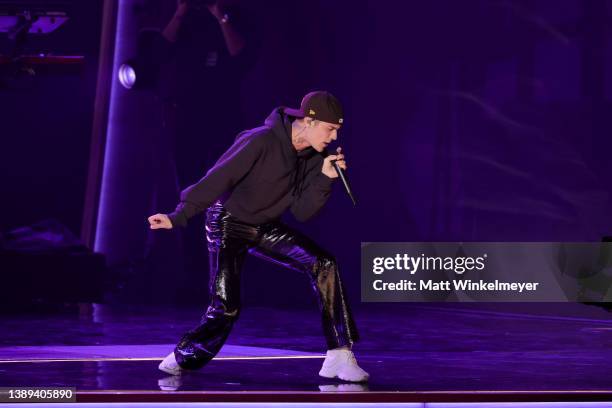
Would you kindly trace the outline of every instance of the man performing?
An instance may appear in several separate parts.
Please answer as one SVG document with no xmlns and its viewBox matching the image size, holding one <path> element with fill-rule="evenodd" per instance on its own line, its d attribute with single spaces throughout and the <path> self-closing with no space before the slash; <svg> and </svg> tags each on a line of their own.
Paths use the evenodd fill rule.
<svg viewBox="0 0 612 408">
<path fill-rule="evenodd" d="M 148 218 L 151 229 L 185 226 L 189 218 L 207 208 L 206 227 L 210 266 L 210 304 L 199 325 L 185 334 L 172 352 L 159 364 L 159 370 L 178 376 L 185 370 L 201 368 L 218 354 L 240 312 L 240 271 L 247 252 L 305 274 L 310 278 L 322 313 L 322 324 L 328 348 L 319 376 L 353 382 L 368 381 L 369 374 L 359 367 L 351 350 L 352 345 L 359 337 L 346 297 L 335 258 L 307 237 L 282 223 L 280 217 L 288 207 L 298 221 L 306 221 L 320 210 L 330 195 L 333 181 L 338 177 L 333 161 L 346 170 L 346 163 L 339 147 L 336 154 L 324 157 L 320 153 L 334 140 L 343 121 L 342 108 L 338 100 L 328 92 L 318 91 L 305 95 L 299 109 L 277 108 L 269 115 L 263 126 L 241 132 L 232 145 L 202 179 L 181 193 L 181 202 L 172 214 L 156 214 Z"/>
</svg>

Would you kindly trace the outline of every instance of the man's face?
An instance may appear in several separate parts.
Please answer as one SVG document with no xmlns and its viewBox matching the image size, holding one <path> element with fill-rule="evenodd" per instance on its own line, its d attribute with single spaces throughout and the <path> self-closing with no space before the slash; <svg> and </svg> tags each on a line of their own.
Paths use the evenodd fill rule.
<svg viewBox="0 0 612 408">
<path fill-rule="evenodd" d="M 337 133 L 340 125 L 317 120 L 316 119 L 313 126 L 309 126 L 308 132 L 305 138 L 308 142 L 316 151 L 321 152 L 333 141 L 337 139 Z"/>
</svg>

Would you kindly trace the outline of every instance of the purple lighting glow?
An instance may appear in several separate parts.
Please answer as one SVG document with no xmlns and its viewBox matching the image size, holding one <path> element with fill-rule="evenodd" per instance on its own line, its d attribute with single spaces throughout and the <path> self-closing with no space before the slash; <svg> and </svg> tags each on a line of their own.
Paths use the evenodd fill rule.
<svg viewBox="0 0 612 408">
<path fill-rule="evenodd" d="M 133 9 L 135 0 L 119 0 L 117 10 L 117 22 L 115 38 L 115 46 L 113 64 L 113 70 L 107 132 L 99 207 L 94 247 L 95 251 L 107 254 L 109 249 L 109 233 L 113 227 L 111 213 L 114 206 L 117 202 L 117 191 L 115 187 L 121 176 L 116 165 L 116 160 L 118 153 L 118 141 L 121 130 L 121 113 L 124 108 L 123 89 L 116 79 L 119 71 L 119 61 L 125 61 L 130 47 L 126 45 L 130 39 L 131 34 L 126 21 L 129 10 Z"/>
<path fill-rule="evenodd" d="M 121 84 L 127 89 L 131 89 L 134 85 L 136 81 L 136 73 L 134 69 L 131 65 L 127 64 L 122 64 L 119 69 L 118 78 Z"/>
</svg>

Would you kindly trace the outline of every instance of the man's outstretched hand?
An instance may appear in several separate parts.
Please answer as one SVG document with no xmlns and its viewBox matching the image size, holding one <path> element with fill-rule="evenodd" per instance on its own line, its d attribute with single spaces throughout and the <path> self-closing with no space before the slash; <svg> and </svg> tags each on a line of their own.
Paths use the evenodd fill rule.
<svg viewBox="0 0 612 408">
<path fill-rule="evenodd" d="M 172 229 L 173 227 L 171 222 L 169 218 L 166 214 L 156 214 L 149 217 L 148 220 L 150 224 L 150 228 L 153 229 L 161 229 L 159 228 L 168 229 Z"/>
</svg>

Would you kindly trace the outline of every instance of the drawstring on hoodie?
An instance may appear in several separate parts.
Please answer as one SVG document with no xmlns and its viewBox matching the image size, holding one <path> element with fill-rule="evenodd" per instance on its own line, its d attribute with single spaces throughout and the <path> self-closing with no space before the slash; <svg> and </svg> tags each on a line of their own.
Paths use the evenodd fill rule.
<svg viewBox="0 0 612 408">
<path fill-rule="evenodd" d="M 296 155 L 295 169 L 292 176 L 291 185 L 293 186 L 292 191 L 292 196 L 301 196 L 302 192 L 304 191 L 304 187 L 307 170 L 307 157 L 301 155 L 298 151 Z M 287 118 L 282 111 L 281 115 L 283 123 L 286 123 Z M 289 139 L 291 138 L 291 129 L 289 121 L 288 131 Z"/>
<path fill-rule="evenodd" d="M 306 176 L 306 160 L 298 155 L 296 157 L 296 166 L 295 170 L 293 174 L 292 181 L 293 188 L 292 193 L 293 196 L 300 196 L 304 190 L 304 184 Z"/>
</svg>

